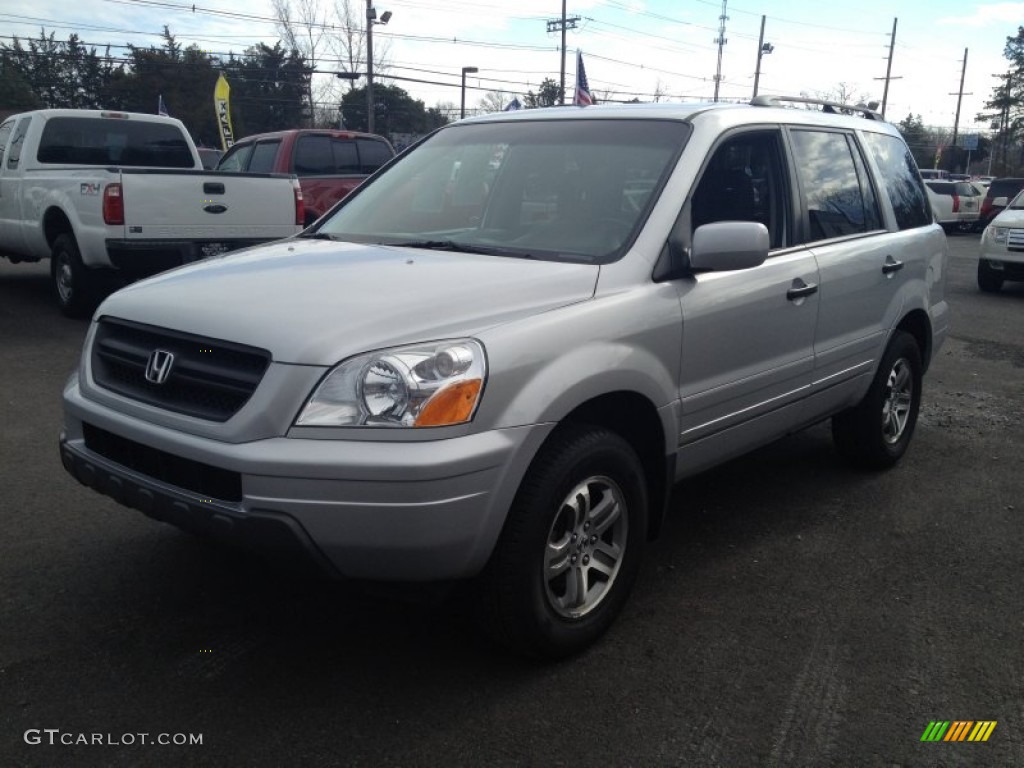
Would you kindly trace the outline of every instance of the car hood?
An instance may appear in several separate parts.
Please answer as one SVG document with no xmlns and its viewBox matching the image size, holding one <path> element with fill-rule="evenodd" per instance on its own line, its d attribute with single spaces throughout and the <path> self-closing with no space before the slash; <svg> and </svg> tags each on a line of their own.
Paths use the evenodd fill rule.
<svg viewBox="0 0 1024 768">
<path fill-rule="evenodd" d="M 991 226 L 1002 227 L 1024 227 L 1024 209 L 1018 208 L 1014 209 L 1006 208 L 999 213 L 991 222 Z"/>
<path fill-rule="evenodd" d="M 311 240 L 287 240 L 179 268 L 122 289 L 107 299 L 97 313 L 217 339 L 268 349 L 276 362 L 329 366 L 353 354 L 398 344 L 475 334 L 485 328 L 593 297 L 599 266 L 406 248 Z"/>
</svg>

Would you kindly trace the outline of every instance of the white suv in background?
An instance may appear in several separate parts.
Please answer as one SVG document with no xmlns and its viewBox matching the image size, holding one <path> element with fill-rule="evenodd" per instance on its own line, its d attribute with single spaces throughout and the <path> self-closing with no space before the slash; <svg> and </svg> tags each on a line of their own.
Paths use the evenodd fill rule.
<svg viewBox="0 0 1024 768">
<path fill-rule="evenodd" d="M 987 292 L 999 292 L 1004 281 L 1024 281 L 1024 190 L 1011 201 L 1007 207 L 994 218 L 985 230 L 981 239 L 977 280 L 980 290 Z"/>
<path fill-rule="evenodd" d="M 981 202 L 984 197 L 984 193 L 968 181 L 938 180 L 926 180 L 924 180 L 936 221 L 948 232 L 969 230 L 978 222 Z"/>
</svg>

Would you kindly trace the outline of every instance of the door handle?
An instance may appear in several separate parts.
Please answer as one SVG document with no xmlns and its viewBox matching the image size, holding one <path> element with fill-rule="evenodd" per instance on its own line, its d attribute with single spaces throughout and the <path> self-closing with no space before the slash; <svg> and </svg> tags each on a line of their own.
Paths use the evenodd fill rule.
<svg viewBox="0 0 1024 768">
<path fill-rule="evenodd" d="M 802 279 L 798 278 L 793 281 L 792 287 L 787 292 L 787 299 L 793 301 L 801 299 L 811 295 L 818 291 L 818 285 L 805 283 Z"/>
<path fill-rule="evenodd" d="M 900 270 L 904 267 L 904 262 L 895 260 L 892 256 L 887 256 L 882 269 L 883 274 L 889 274 L 894 273 Z"/>
</svg>

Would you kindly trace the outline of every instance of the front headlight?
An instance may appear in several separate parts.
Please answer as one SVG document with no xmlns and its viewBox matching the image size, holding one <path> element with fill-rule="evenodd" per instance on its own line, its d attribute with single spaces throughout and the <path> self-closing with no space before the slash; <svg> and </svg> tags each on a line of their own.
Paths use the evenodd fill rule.
<svg viewBox="0 0 1024 768">
<path fill-rule="evenodd" d="M 994 243 L 1005 244 L 1007 240 L 1008 227 L 991 227 L 991 238 Z"/>
<path fill-rule="evenodd" d="M 453 425 L 470 421 L 477 407 L 486 377 L 486 360 L 482 345 L 471 338 L 403 346 L 362 355 L 340 362 L 319 384 L 297 418 L 295 426 L 345 426 L 420 427 Z"/>
</svg>

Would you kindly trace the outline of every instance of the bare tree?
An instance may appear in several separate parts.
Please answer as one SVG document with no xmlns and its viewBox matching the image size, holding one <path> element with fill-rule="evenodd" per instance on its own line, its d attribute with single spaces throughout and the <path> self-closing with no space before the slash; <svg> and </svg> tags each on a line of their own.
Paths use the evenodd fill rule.
<svg viewBox="0 0 1024 768">
<path fill-rule="evenodd" d="M 334 76 L 335 72 L 366 74 L 366 20 L 364 7 L 360 0 L 338 0 L 332 5 L 325 0 L 272 0 L 278 31 L 287 47 L 297 50 L 306 60 L 308 66 L 319 74 L 310 77 L 307 97 L 310 105 L 309 124 L 324 127 L 335 124 L 343 88 L 350 89 L 356 85 L 355 79 L 346 78 L 342 80 Z M 386 71 L 390 50 L 390 40 L 375 41 L 374 70 L 378 74 Z"/>
<path fill-rule="evenodd" d="M 318 0 L 295 0 L 294 6 L 291 0 L 271 0 L 275 16 L 277 29 L 286 47 L 297 52 L 303 56 L 308 67 L 312 70 L 316 70 L 327 49 L 326 36 L 326 16 L 320 9 Z M 307 81 L 308 122 L 311 127 L 316 124 L 314 82 L 312 74 Z"/>
<path fill-rule="evenodd" d="M 503 111 L 512 100 L 513 94 L 502 91 L 489 91 L 478 101 L 478 111 L 481 113 L 490 113 Z"/>
</svg>

